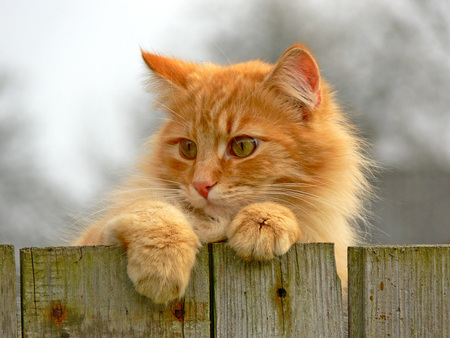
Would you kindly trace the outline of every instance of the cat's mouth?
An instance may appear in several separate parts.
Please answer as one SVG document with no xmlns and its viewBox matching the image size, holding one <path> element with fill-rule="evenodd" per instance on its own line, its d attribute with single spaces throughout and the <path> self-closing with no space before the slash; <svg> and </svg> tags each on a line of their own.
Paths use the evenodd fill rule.
<svg viewBox="0 0 450 338">
<path fill-rule="evenodd" d="M 212 217 L 223 217 L 228 218 L 232 217 L 244 206 L 254 201 L 254 198 L 250 198 L 244 192 L 238 193 L 234 190 L 227 189 L 219 184 L 211 188 L 206 197 L 200 193 L 192 186 L 185 190 L 186 195 L 185 196 L 188 203 L 195 209 L 199 210 Z M 242 196 L 247 196 L 246 198 Z"/>
<path fill-rule="evenodd" d="M 233 215 L 235 208 L 221 199 L 212 197 L 213 196 L 208 196 L 208 198 L 206 199 L 202 197 L 200 198 L 193 198 L 189 203 L 196 209 L 202 210 L 206 215 L 213 217 L 228 217 Z"/>
</svg>

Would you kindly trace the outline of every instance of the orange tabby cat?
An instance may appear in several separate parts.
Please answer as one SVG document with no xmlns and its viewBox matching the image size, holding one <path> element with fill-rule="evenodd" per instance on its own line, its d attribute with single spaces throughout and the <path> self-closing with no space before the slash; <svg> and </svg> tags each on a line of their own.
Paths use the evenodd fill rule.
<svg viewBox="0 0 450 338">
<path fill-rule="evenodd" d="M 153 74 L 160 105 L 170 117 L 148 144 L 148 151 L 138 165 L 138 172 L 117 193 L 105 215 L 85 230 L 75 245 L 120 244 L 126 248 L 128 260 L 128 274 L 139 292 L 157 303 L 164 303 L 182 296 L 188 283 L 197 251 L 201 244 L 225 240 L 244 259 L 266 260 L 286 253 L 295 242 L 334 242 L 338 272 L 345 286 L 347 278 L 346 263 L 347 246 L 355 244 L 357 236 L 351 224 L 361 211 L 361 199 L 368 186 L 363 172 L 367 167 L 360 144 L 334 100 L 329 86 L 321 76 L 316 62 L 310 52 L 300 45 L 294 45 L 286 51 L 275 65 L 255 61 L 223 67 L 212 64 L 197 64 L 143 52 L 143 58 Z"/>
</svg>

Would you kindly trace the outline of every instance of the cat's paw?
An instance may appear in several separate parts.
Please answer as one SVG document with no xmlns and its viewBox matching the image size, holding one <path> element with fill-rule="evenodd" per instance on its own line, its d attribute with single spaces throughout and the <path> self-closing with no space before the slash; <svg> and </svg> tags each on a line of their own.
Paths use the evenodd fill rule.
<svg viewBox="0 0 450 338">
<path fill-rule="evenodd" d="M 265 202 L 252 204 L 244 208 L 238 213 L 229 226 L 227 230 L 227 236 L 229 240 L 229 244 L 237 253 L 241 258 L 248 259 L 266 260 L 271 259 L 276 255 L 281 255 L 287 252 L 292 245 L 300 240 L 301 232 L 295 216 L 288 208 L 273 202 Z"/>
<path fill-rule="evenodd" d="M 166 303 L 173 300 L 181 298 L 184 294 L 189 281 L 192 268 L 194 264 L 197 248 L 185 243 L 180 243 L 163 247 L 155 246 L 151 244 L 134 244 L 128 247 L 127 252 L 128 262 L 127 271 L 136 288 L 137 292 L 151 299 L 156 303 Z"/>
<path fill-rule="evenodd" d="M 189 282 L 191 271 L 194 265 L 196 254 L 200 245 L 198 238 L 183 217 L 179 218 L 174 215 L 161 214 L 143 219 L 136 215 L 124 215 L 117 217 L 109 222 L 105 236 L 114 237 L 126 248 L 128 261 L 127 270 L 129 276 L 139 293 L 151 299 L 156 303 L 165 303 L 182 297 Z"/>
</svg>

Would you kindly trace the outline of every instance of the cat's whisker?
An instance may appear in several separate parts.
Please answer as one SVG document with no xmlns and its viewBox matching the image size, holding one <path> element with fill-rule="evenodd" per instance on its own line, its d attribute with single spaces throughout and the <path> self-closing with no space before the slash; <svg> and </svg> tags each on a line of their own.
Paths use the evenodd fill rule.
<svg viewBox="0 0 450 338">
<path fill-rule="evenodd" d="M 301 197 L 303 196 L 294 196 L 290 194 L 283 192 L 279 192 L 273 191 L 268 194 L 269 195 L 279 195 L 284 196 L 291 199 L 296 199 L 301 201 L 311 206 L 316 209 L 320 210 L 319 206 L 318 206 L 307 199 L 303 198 Z"/>
<path fill-rule="evenodd" d="M 229 200 L 229 199 L 233 199 L 238 201 L 243 200 L 254 199 L 258 197 L 260 195 L 253 191 L 238 191 L 234 192 L 228 192 L 225 194 L 224 194 L 223 198 Z"/>
<path fill-rule="evenodd" d="M 252 97 L 262 91 L 266 88 L 265 86 L 261 86 L 261 87 L 249 94 L 242 104 L 243 105 Z"/>
<path fill-rule="evenodd" d="M 299 205 L 287 200 L 280 197 L 272 196 L 265 196 L 265 197 L 260 199 L 259 202 L 273 202 L 278 203 L 285 206 L 288 205 L 293 209 L 291 210 L 296 210 L 307 211 L 303 206 Z"/>
<path fill-rule="evenodd" d="M 331 193 L 335 193 L 335 190 L 331 189 L 332 185 L 322 182 L 320 183 L 315 184 L 309 183 L 275 183 L 271 186 L 274 187 L 283 188 L 287 187 L 289 189 L 298 188 L 314 188 L 312 189 L 320 188 L 320 189 Z M 296 190 L 294 189 L 295 191 L 300 192 L 305 192 L 302 190 Z"/>
<path fill-rule="evenodd" d="M 117 197 L 127 195 L 131 193 L 148 192 L 158 192 L 164 194 L 168 192 L 177 192 L 178 190 L 179 189 L 161 188 L 149 188 L 143 187 L 145 188 L 139 188 L 129 189 L 111 193 L 110 195 L 113 197 Z"/>
<path fill-rule="evenodd" d="M 158 182 L 168 183 L 168 184 L 177 186 L 177 188 L 180 188 L 182 184 L 179 182 L 171 180 L 155 177 L 150 178 L 143 176 L 136 176 L 136 178 L 140 184 L 144 184 L 144 183 L 150 186 L 154 187 L 157 182 L 160 183 Z M 163 188 L 171 188 L 169 187 L 160 187 Z"/>
<path fill-rule="evenodd" d="M 311 206 L 312 204 L 313 206 L 318 207 L 313 203 L 311 202 L 315 201 L 319 203 L 324 204 L 337 210 L 342 210 L 339 205 L 329 200 L 324 198 L 321 196 L 310 193 L 308 193 L 301 191 L 285 189 L 274 189 L 269 192 L 270 195 L 272 193 L 283 194 L 292 198 L 296 198 L 301 200 L 305 202 L 309 202 Z M 311 200 L 313 201 L 308 201 Z"/>
<path fill-rule="evenodd" d="M 132 204 L 133 203 L 138 201 L 143 200 L 142 196 L 137 196 L 139 197 L 132 198 L 128 198 L 123 200 L 117 201 L 113 204 L 115 207 L 121 207 Z M 179 197 L 175 195 L 159 195 L 157 200 L 177 200 Z"/>
<path fill-rule="evenodd" d="M 156 180 L 164 182 L 171 183 L 176 185 L 180 185 L 181 183 L 176 181 L 160 178 L 154 177 L 156 178 L 148 179 L 149 182 L 153 182 L 151 181 Z"/>
<path fill-rule="evenodd" d="M 226 59 L 228 63 L 228 65 L 232 65 L 232 63 L 228 57 L 225 53 L 218 45 L 219 44 L 213 43 L 215 48 L 217 48 L 220 52 Z"/>
<path fill-rule="evenodd" d="M 157 105 L 162 107 L 172 114 L 176 116 L 182 120 L 183 122 L 187 124 L 188 123 L 185 117 L 183 117 L 183 116 L 172 109 L 158 100 L 154 99 L 155 98 L 150 98 L 150 100 L 154 102 Z"/>
<path fill-rule="evenodd" d="M 322 182 L 320 183 L 315 183 L 297 182 L 277 183 L 279 182 L 270 184 L 270 186 L 290 187 L 301 187 L 299 188 L 308 187 L 316 187 L 325 186 L 326 184 Z"/>
<path fill-rule="evenodd" d="M 163 118 L 164 121 L 171 121 L 171 122 L 176 124 L 183 128 L 187 127 L 186 126 L 186 122 L 184 123 L 182 123 L 173 119 L 169 118 Z"/>
<path fill-rule="evenodd" d="M 318 195 L 302 191 L 287 189 L 283 189 L 278 191 L 279 192 L 287 193 L 285 194 L 296 198 L 301 198 L 303 202 L 304 201 L 308 198 L 312 199 L 320 203 L 322 203 L 331 207 L 337 210 L 342 210 L 337 203 L 335 203 Z"/>
<path fill-rule="evenodd" d="M 257 202 L 262 202 L 272 200 L 276 200 L 282 204 L 287 204 L 291 205 L 295 209 L 305 209 L 300 206 L 289 201 L 285 197 L 284 199 L 278 196 L 285 196 L 289 197 L 290 195 L 282 192 L 278 193 L 271 194 L 271 192 L 261 189 L 257 189 L 255 188 L 251 190 L 241 191 L 237 191 L 232 193 L 228 193 L 223 200 L 233 199 L 234 204 L 242 200 L 246 204 Z M 238 205 L 239 210 L 243 205 Z"/>
</svg>

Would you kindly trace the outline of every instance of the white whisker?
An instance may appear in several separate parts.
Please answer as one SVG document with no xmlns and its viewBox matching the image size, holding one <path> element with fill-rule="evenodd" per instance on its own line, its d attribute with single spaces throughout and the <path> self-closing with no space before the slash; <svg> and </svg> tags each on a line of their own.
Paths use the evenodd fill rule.
<svg viewBox="0 0 450 338">
<path fill-rule="evenodd" d="M 183 118 L 183 116 L 172 109 L 158 100 L 151 98 L 149 99 L 153 101 L 153 102 L 167 110 L 170 113 L 176 116 L 182 120 L 183 122 L 187 124 L 188 122 L 184 116 Z"/>
<path fill-rule="evenodd" d="M 305 197 L 312 199 L 316 201 L 327 205 L 337 210 L 341 210 L 336 203 L 333 202 L 318 195 L 301 191 L 294 190 L 290 189 L 280 189 L 282 190 L 277 190 L 271 191 L 271 193 L 275 191 L 286 194 L 286 196 L 290 196 L 301 200 L 307 202 L 307 200 Z"/>
</svg>

